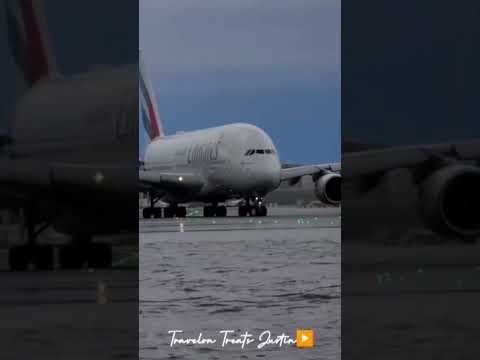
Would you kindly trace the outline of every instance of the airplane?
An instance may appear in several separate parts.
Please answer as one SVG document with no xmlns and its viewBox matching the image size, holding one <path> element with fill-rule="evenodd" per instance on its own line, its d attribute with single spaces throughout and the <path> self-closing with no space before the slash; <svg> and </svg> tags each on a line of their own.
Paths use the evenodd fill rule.
<svg viewBox="0 0 480 360">
<path fill-rule="evenodd" d="M 282 182 L 280 186 L 274 191 L 265 196 L 264 202 L 276 206 L 286 205 L 300 207 L 335 207 L 339 205 L 322 203 L 315 192 L 315 184 L 310 177 L 302 177 L 297 183 L 286 182 Z M 287 164 L 282 164 L 283 169 L 299 165 Z"/>
<path fill-rule="evenodd" d="M 18 2 L 6 2 L 7 25 L 13 59 L 27 86 L 9 117 L 8 146 L 0 159 L 0 200 L 3 208 L 23 211 L 27 243 L 9 247 L 9 262 L 11 270 L 26 270 L 30 268 L 49 270 L 55 267 L 54 245 L 39 243 L 39 235 L 49 227 L 69 236 L 72 240 L 58 248 L 58 263 L 61 268 L 77 269 L 87 265 L 91 268 L 109 268 L 112 264 L 111 244 L 92 242 L 93 235 L 114 234 L 124 231 L 138 231 L 138 206 L 136 195 L 138 187 L 137 168 L 138 126 L 138 64 L 128 64 L 66 77 L 59 74 L 40 1 L 31 0 Z"/>
<path fill-rule="evenodd" d="M 466 142 L 390 147 L 349 141 L 343 144 L 342 163 L 344 167 L 343 175 L 344 179 L 343 188 L 346 199 L 343 203 L 343 219 L 348 226 L 344 228 L 343 240 L 357 239 L 359 234 L 385 226 L 391 231 L 402 229 L 426 228 L 443 237 L 454 238 L 469 243 L 474 242 L 480 235 L 480 140 L 474 139 Z"/>
<path fill-rule="evenodd" d="M 178 217 L 185 217 L 187 213 L 185 203 L 198 202 L 207 203 L 203 208 L 203 216 L 208 217 L 227 217 L 227 209 L 224 203 L 233 199 L 242 199 L 238 206 L 238 216 L 266 216 L 268 211 L 264 203 L 264 196 L 278 188 L 281 182 L 297 183 L 303 176 L 311 176 L 315 186 L 314 190 L 317 197 L 326 204 L 339 204 L 341 200 L 341 167 L 339 163 L 308 165 L 286 168 L 282 168 L 277 150 L 271 138 L 265 131 L 254 125 L 245 123 L 237 123 L 166 136 L 163 130 L 153 89 L 146 75 L 146 67 L 141 57 L 140 62 L 140 95 L 142 123 L 150 139 L 139 167 L 139 178 L 143 191 L 148 193 L 150 198 L 150 206 L 143 208 L 143 218 Z M 169 204 L 166 208 L 155 207 L 155 203 L 160 200 Z"/>
</svg>

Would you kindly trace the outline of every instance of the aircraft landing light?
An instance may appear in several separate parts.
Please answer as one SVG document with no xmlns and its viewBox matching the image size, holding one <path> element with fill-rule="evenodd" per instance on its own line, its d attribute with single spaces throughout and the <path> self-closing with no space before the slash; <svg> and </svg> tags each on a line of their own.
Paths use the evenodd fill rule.
<svg viewBox="0 0 480 360">
<path fill-rule="evenodd" d="M 102 183 L 105 177 L 104 176 L 101 172 L 97 172 L 94 176 L 94 179 L 95 183 L 99 184 Z"/>
</svg>

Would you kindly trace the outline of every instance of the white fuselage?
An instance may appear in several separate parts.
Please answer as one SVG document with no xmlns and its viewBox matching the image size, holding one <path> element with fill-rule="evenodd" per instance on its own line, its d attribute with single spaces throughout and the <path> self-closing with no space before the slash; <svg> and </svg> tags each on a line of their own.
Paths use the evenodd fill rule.
<svg viewBox="0 0 480 360">
<path fill-rule="evenodd" d="M 95 71 L 66 78 L 59 78 L 40 83 L 31 88 L 20 98 L 14 113 L 9 136 L 13 139 L 13 144 L 8 148 L 14 158 L 34 158 L 44 162 L 63 161 L 70 163 L 100 163 L 109 164 L 121 162 L 128 165 L 134 164 L 137 160 L 138 126 L 138 67 L 133 65 L 124 65 L 119 67 Z"/>
<path fill-rule="evenodd" d="M 136 229 L 136 221 L 131 221 L 134 198 L 131 193 L 137 188 L 138 177 L 135 165 L 138 161 L 138 65 L 124 65 L 118 67 L 95 71 L 66 78 L 57 78 L 40 82 L 23 94 L 14 110 L 8 137 L 11 141 L 1 155 L 0 175 L 9 169 L 18 168 L 28 175 L 28 182 L 36 184 L 31 186 L 9 185 L 4 184 L 0 187 L 2 202 L 14 207 L 22 206 L 26 199 L 35 199 L 39 213 L 46 217 L 51 216 L 60 222 L 67 218 L 66 223 L 92 233 L 116 232 L 120 228 Z M 53 174 L 52 168 L 61 164 L 73 170 L 67 176 L 78 179 L 74 169 L 91 169 L 92 173 L 106 174 L 114 168 L 117 176 L 102 190 L 93 189 L 87 196 L 82 196 L 84 189 L 80 186 L 72 186 L 72 191 L 64 191 L 58 196 L 58 182 L 52 181 L 52 174 L 45 182 L 35 169 L 40 168 Z M 128 183 L 132 191 L 117 191 L 111 190 Z M 99 212 L 109 214 L 101 220 L 96 219 Z M 64 230 L 62 225 L 61 232 L 74 232 L 74 230 Z"/>
<path fill-rule="evenodd" d="M 277 188 L 280 183 L 281 164 L 275 147 L 270 137 L 261 129 L 253 125 L 238 123 L 159 138 L 150 143 L 147 147 L 144 159 L 145 169 L 163 172 L 180 172 L 193 173 L 201 178 L 204 185 L 200 190 L 193 192 L 184 191 L 163 193 L 162 197 L 166 202 L 177 203 L 195 201 L 220 202 L 233 198 L 252 196 L 263 196 Z"/>
</svg>

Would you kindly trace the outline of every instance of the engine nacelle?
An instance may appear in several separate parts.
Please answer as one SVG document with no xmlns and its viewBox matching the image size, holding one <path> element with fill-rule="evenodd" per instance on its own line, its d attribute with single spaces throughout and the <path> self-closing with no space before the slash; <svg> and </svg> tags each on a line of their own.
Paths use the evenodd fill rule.
<svg viewBox="0 0 480 360">
<path fill-rule="evenodd" d="M 332 205 L 338 205 L 341 201 L 341 175 L 334 173 L 328 173 L 319 177 L 315 184 L 315 194 L 318 199 L 324 203 Z"/>
<path fill-rule="evenodd" d="M 474 166 L 464 165 L 455 165 L 445 167 L 431 174 L 424 182 L 421 189 L 421 196 L 420 198 L 423 215 L 428 225 L 434 230 L 440 233 L 465 237 L 475 237 L 480 236 L 480 168 Z"/>
</svg>

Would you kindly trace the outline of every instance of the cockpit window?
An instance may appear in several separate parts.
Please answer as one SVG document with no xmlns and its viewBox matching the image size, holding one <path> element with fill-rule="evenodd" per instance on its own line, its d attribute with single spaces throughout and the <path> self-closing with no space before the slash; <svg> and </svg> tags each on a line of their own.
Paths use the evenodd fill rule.
<svg viewBox="0 0 480 360">
<path fill-rule="evenodd" d="M 259 154 L 276 154 L 275 150 L 271 149 L 250 149 L 246 151 L 244 155 L 246 156 L 250 156 L 256 153 Z"/>
</svg>

